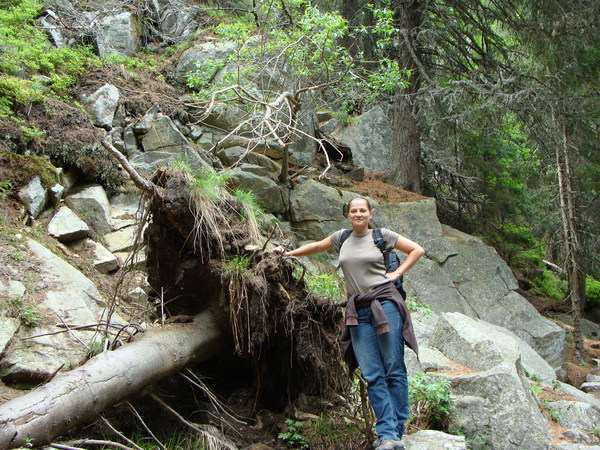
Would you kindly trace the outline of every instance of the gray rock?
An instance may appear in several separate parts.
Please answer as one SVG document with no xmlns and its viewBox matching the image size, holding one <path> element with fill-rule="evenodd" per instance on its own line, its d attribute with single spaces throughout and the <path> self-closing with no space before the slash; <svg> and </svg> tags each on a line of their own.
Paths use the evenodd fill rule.
<svg viewBox="0 0 600 450">
<path fill-rule="evenodd" d="M 138 190 L 132 190 L 131 191 L 123 192 L 114 196 L 109 200 L 110 204 L 110 211 L 113 229 L 117 230 L 124 227 L 136 224 L 141 218 L 142 213 L 140 203 L 142 198 Z"/>
<path fill-rule="evenodd" d="M 137 235 L 138 230 L 136 226 L 131 226 L 129 227 L 123 228 L 111 233 L 106 234 L 104 237 L 105 244 L 107 249 L 112 253 L 128 251 L 132 249 Z"/>
<path fill-rule="evenodd" d="M 7 298 L 12 300 L 23 296 L 25 294 L 26 290 L 25 286 L 19 281 L 10 279 L 5 282 L 0 279 L 0 296 Z"/>
<path fill-rule="evenodd" d="M 89 226 L 82 220 L 67 206 L 61 206 L 51 219 L 48 225 L 48 233 L 59 241 L 64 243 L 69 242 L 87 237 L 89 233 Z"/>
<path fill-rule="evenodd" d="M 598 411 L 600 412 L 600 399 L 595 398 L 593 395 L 584 392 L 580 390 L 569 384 L 563 383 L 558 381 L 554 383 L 558 389 L 562 392 L 566 393 L 574 398 L 578 401 L 586 403 L 594 407 Z"/>
<path fill-rule="evenodd" d="M 475 312 L 476 317 L 503 327 L 511 331 L 526 342 L 535 350 L 556 370 L 562 366 L 565 356 L 565 332 L 557 325 L 541 316 L 533 306 L 513 290 L 517 288 L 517 283 L 510 269 L 494 250 L 476 238 L 454 230 L 453 235 L 456 241 L 457 254 L 449 258 L 443 265 L 458 292 Z"/>
<path fill-rule="evenodd" d="M 206 61 L 211 60 L 215 61 L 224 60 L 236 50 L 235 44 L 228 42 L 205 42 L 189 49 L 183 53 L 179 61 L 175 70 L 175 77 L 178 82 L 183 85 L 187 85 L 187 73 L 198 71 L 198 64 L 202 64 Z M 210 81 L 214 77 L 219 69 L 219 67 L 215 67 L 212 72 L 207 77 Z"/>
<path fill-rule="evenodd" d="M 391 150 L 392 134 L 390 122 L 384 110 L 379 106 L 375 106 L 367 112 L 356 118 L 349 124 L 344 127 L 339 127 L 331 132 L 332 137 L 336 138 L 339 142 L 351 148 L 353 161 L 368 170 L 375 171 L 389 171 L 392 154 Z"/>
<path fill-rule="evenodd" d="M 422 430 L 410 435 L 405 435 L 402 440 L 406 450 L 466 450 L 468 447 L 464 436 L 453 435 L 433 430 Z"/>
<path fill-rule="evenodd" d="M 126 156 L 130 156 L 136 152 L 139 151 L 139 147 L 138 143 L 137 138 L 133 130 L 133 126 L 129 125 L 124 129 L 123 134 L 123 139 L 124 153 Z"/>
<path fill-rule="evenodd" d="M 555 411 L 558 417 L 558 421 L 561 426 L 579 429 L 589 432 L 593 432 L 600 422 L 600 411 L 598 411 L 592 406 L 583 402 L 561 400 L 557 401 L 548 402 L 547 406 L 551 409 Z"/>
<path fill-rule="evenodd" d="M 600 382 L 584 382 L 580 387 L 581 390 L 585 392 L 596 396 L 600 396 Z"/>
<path fill-rule="evenodd" d="M 93 93 L 84 97 L 83 100 L 90 110 L 94 118 L 94 124 L 97 126 L 111 129 L 120 96 L 118 88 L 110 84 L 106 84 Z"/>
<path fill-rule="evenodd" d="M 65 37 L 62 32 L 64 26 L 58 21 L 60 20 L 57 14 L 53 11 L 47 8 L 43 13 L 43 15 L 38 19 L 43 28 L 50 36 L 55 46 L 60 48 L 68 45 L 67 39 Z"/>
<path fill-rule="evenodd" d="M 236 166 L 242 163 L 257 165 L 263 167 L 272 173 L 278 172 L 280 169 L 279 165 L 266 156 L 250 151 L 245 148 L 238 146 L 222 149 L 216 152 L 216 156 L 220 159 L 223 164 L 228 167 Z"/>
<path fill-rule="evenodd" d="M 18 319 L 10 317 L 0 317 L 0 356 L 4 353 L 14 336 L 19 329 L 20 325 L 20 321 Z"/>
<path fill-rule="evenodd" d="M 118 267 L 118 263 L 116 257 L 103 246 L 100 244 L 90 239 L 86 239 L 73 246 L 73 249 L 77 251 L 87 250 L 91 256 L 91 264 L 101 273 L 107 273 L 116 270 Z"/>
<path fill-rule="evenodd" d="M 51 202 L 55 205 L 58 205 L 65 191 L 65 189 L 63 185 L 57 183 L 48 189 L 49 198 Z"/>
<path fill-rule="evenodd" d="M 141 44 L 141 39 L 143 32 L 143 27 L 141 22 L 138 17 L 129 12 L 123 12 L 115 16 L 106 17 L 101 22 L 96 39 L 98 48 L 99 55 L 103 58 L 114 53 L 124 56 L 130 57 L 135 56 L 139 49 Z"/>
<path fill-rule="evenodd" d="M 110 204 L 107 196 L 102 186 L 98 185 L 89 185 L 82 188 L 75 193 L 68 196 L 65 200 L 65 204 L 70 208 L 83 220 L 92 228 L 99 233 L 107 233 L 112 231 L 110 212 Z"/>
<path fill-rule="evenodd" d="M 120 252 L 115 252 L 114 255 L 117 259 L 119 266 L 127 269 L 131 268 L 140 269 L 144 269 L 146 265 L 147 259 L 146 253 L 142 248 L 135 253 L 126 251 Z"/>
<path fill-rule="evenodd" d="M 275 214 L 282 214 L 287 210 L 289 202 L 286 193 L 269 175 L 268 170 L 261 166 L 247 164 L 243 164 L 235 169 L 230 169 L 226 172 L 233 175 L 235 180 L 233 187 L 238 187 L 253 193 L 260 207 L 267 212 Z"/>
<path fill-rule="evenodd" d="M 494 448 L 509 449 L 513 448 L 546 449 L 550 440 L 550 433 L 547 424 L 530 392 L 529 383 L 523 372 L 519 349 L 514 339 L 487 326 L 484 322 L 475 320 L 458 313 L 443 313 L 428 344 L 439 350 L 449 358 L 476 372 L 458 376 L 451 376 L 453 401 L 451 408 L 450 428 L 464 430 L 467 435 L 473 438 L 485 439 Z"/>
<path fill-rule="evenodd" d="M 32 239 L 27 239 L 27 244 L 37 262 L 38 272 L 43 282 L 43 286 L 48 289 L 60 288 L 62 290 L 78 290 L 82 291 L 88 296 L 95 301 L 98 306 L 105 307 L 106 303 L 94 283 L 80 272 L 61 258 L 53 253 L 45 247 Z"/>
<path fill-rule="evenodd" d="M 303 95 L 302 102 L 302 106 L 297 115 L 295 127 L 295 137 L 289 146 L 289 154 L 290 162 L 297 165 L 304 165 L 309 166 L 314 162 L 318 147 L 315 137 L 317 126 L 316 111 L 316 107 L 312 93 L 308 93 Z"/>
<path fill-rule="evenodd" d="M 42 185 L 40 178 L 36 176 L 25 186 L 18 191 L 17 195 L 20 201 L 24 203 L 32 217 L 37 218 L 47 204 L 48 196 L 47 190 Z"/>
<path fill-rule="evenodd" d="M 324 185 L 307 177 L 299 177 L 298 182 L 290 192 L 290 207 L 293 225 L 299 235 L 305 240 L 319 240 L 342 228 L 348 228 L 348 223 L 342 214 L 343 206 L 357 194 L 338 190 Z"/>
<path fill-rule="evenodd" d="M 179 42 L 187 38 L 198 29 L 199 24 L 196 19 L 199 12 L 197 7 L 191 6 L 188 3 L 175 0 L 150 0 L 148 3 L 151 12 L 151 16 L 156 22 L 163 38 L 170 43 L 174 43 Z"/>
</svg>

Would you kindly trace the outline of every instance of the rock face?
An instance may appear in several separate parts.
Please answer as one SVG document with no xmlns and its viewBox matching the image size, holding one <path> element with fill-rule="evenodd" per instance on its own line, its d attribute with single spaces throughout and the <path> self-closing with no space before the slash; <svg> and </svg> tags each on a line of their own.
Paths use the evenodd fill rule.
<svg viewBox="0 0 600 450">
<path fill-rule="evenodd" d="M 36 288 L 43 298 L 36 307 L 39 312 L 47 317 L 55 318 L 52 322 L 65 323 L 72 327 L 79 325 L 93 325 L 99 322 L 107 305 L 94 283 L 71 265 L 39 243 L 30 239 L 27 243 L 29 257 L 36 262 L 38 277 Z M 69 330 L 65 327 L 63 332 L 56 333 L 56 328 L 43 323 L 36 327 L 19 327 L 19 339 L 13 339 L 14 343 L 11 352 L 1 361 L 0 376 L 5 382 L 18 383 L 38 383 L 47 379 L 59 370 L 69 368 L 83 360 L 96 339 L 101 340 L 94 330 Z"/>
<path fill-rule="evenodd" d="M 451 359 L 473 370 L 473 373 L 451 377 L 454 400 L 450 416 L 450 428 L 465 430 L 469 436 L 488 436 L 493 448 L 503 449 L 516 448 L 545 449 L 550 441 L 550 434 L 547 423 L 531 394 L 528 381 L 524 374 L 518 345 L 514 340 L 505 335 L 487 327 L 485 323 L 474 320 L 458 313 L 444 313 L 440 319 L 429 344 Z M 482 410 L 487 412 L 481 415 Z"/>
<path fill-rule="evenodd" d="M 368 170 L 375 171 L 388 171 L 391 158 L 392 129 L 384 110 L 380 106 L 376 106 L 360 116 L 352 120 L 350 124 L 344 127 L 337 127 L 331 134 L 336 139 L 351 149 L 354 162 Z"/>
</svg>

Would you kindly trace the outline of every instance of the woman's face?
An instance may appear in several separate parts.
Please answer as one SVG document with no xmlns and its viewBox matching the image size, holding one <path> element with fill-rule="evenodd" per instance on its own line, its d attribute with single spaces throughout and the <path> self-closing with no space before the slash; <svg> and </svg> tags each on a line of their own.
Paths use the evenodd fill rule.
<svg viewBox="0 0 600 450">
<path fill-rule="evenodd" d="M 348 212 L 348 219 L 353 228 L 358 229 L 364 229 L 368 228 L 368 224 L 370 219 L 372 218 L 372 214 L 369 208 L 367 201 L 363 199 L 353 199 L 349 205 Z"/>
</svg>

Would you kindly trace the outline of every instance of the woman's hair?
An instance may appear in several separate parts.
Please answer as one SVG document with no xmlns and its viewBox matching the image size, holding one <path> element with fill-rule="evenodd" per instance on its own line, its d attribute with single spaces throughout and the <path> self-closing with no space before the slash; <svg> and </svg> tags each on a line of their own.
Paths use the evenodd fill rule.
<svg viewBox="0 0 600 450">
<path fill-rule="evenodd" d="M 351 203 L 356 200 L 364 200 L 366 203 L 367 207 L 370 212 L 372 212 L 371 204 L 367 198 L 361 196 L 357 196 L 349 200 L 343 207 L 343 215 L 347 218 Z M 372 217 L 369 221 L 368 228 L 372 229 L 376 228 L 376 225 Z"/>
</svg>

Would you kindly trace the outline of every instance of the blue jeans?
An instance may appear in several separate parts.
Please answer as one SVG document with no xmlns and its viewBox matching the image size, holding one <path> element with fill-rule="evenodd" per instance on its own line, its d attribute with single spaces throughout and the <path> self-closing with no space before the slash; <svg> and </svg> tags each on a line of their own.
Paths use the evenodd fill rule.
<svg viewBox="0 0 600 450">
<path fill-rule="evenodd" d="M 376 430 L 380 440 L 388 439 L 399 440 L 404 434 L 405 422 L 408 418 L 409 412 L 407 372 L 404 360 L 403 320 L 396 304 L 392 301 L 383 301 L 381 304 L 389 322 L 390 332 L 380 335 L 376 335 L 374 318 L 370 306 L 357 308 L 358 325 L 350 328 L 353 349 L 363 376 L 368 384 L 368 394 L 377 418 Z"/>
</svg>

